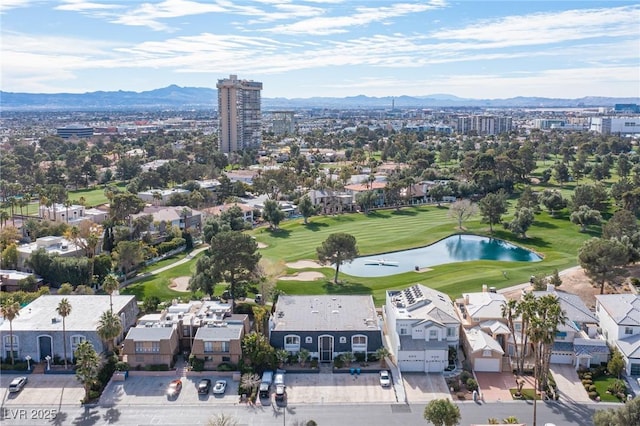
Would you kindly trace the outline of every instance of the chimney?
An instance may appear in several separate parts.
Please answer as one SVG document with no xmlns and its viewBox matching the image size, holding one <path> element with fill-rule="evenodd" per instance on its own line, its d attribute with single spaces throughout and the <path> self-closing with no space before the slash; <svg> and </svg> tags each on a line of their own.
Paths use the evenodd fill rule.
<svg viewBox="0 0 640 426">
<path fill-rule="evenodd" d="M 470 299 L 469 298 L 469 294 L 465 294 L 464 297 L 465 304 L 469 304 Z"/>
<path fill-rule="evenodd" d="M 488 287 L 487 284 L 483 284 L 482 287 L 482 292 L 485 293 L 488 291 Z"/>
</svg>

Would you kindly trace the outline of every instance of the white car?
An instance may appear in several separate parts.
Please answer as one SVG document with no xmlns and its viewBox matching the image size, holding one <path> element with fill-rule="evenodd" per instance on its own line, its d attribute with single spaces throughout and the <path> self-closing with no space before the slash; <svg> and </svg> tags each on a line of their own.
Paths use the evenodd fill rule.
<svg viewBox="0 0 640 426">
<path fill-rule="evenodd" d="M 381 370 L 383 371 L 380 371 L 379 376 L 380 383 L 382 387 L 387 387 L 391 386 L 391 377 L 389 371 L 385 370 Z"/>
<path fill-rule="evenodd" d="M 215 383 L 213 390 L 213 394 L 224 394 L 226 390 L 227 383 L 226 380 L 217 380 Z"/>
<path fill-rule="evenodd" d="M 9 392 L 11 393 L 15 393 L 20 392 L 27 383 L 28 379 L 26 376 L 21 376 L 23 377 L 18 377 L 12 380 L 9 386 Z"/>
</svg>

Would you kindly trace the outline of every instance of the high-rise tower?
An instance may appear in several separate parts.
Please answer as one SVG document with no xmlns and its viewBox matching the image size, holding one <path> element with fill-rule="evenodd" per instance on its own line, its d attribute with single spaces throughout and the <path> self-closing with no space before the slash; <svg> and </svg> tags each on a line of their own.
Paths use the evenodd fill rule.
<svg viewBox="0 0 640 426">
<path fill-rule="evenodd" d="M 261 97 L 262 83 L 249 80 L 238 80 L 237 75 L 230 75 L 229 79 L 220 79 L 216 86 L 218 90 L 219 140 L 219 148 L 221 152 L 226 153 L 241 151 L 247 148 L 259 147 L 261 143 Z"/>
</svg>

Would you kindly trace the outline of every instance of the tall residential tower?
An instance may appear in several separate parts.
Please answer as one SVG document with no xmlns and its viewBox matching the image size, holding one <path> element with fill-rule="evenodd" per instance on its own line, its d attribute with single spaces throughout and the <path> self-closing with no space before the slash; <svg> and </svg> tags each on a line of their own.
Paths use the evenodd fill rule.
<svg viewBox="0 0 640 426">
<path fill-rule="evenodd" d="M 238 80 L 237 75 L 230 75 L 229 79 L 220 79 L 216 86 L 218 90 L 219 140 L 219 148 L 222 153 L 229 153 L 250 148 L 258 148 L 261 144 L 261 97 L 262 83 L 249 80 Z"/>
</svg>

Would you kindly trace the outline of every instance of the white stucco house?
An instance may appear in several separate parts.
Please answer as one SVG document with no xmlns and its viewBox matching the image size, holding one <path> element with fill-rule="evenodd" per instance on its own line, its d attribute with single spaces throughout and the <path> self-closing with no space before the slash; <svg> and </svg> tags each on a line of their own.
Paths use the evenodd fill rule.
<svg viewBox="0 0 640 426">
<path fill-rule="evenodd" d="M 419 284 L 402 290 L 387 290 L 386 295 L 386 301 L 383 309 L 383 313 L 391 346 L 390 350 L 397 361 L 398 366 L 401 371 L 414 372 L 443 372 L 448 365 L 449 347 L 458 349 L 459 341 L 460 321 L 456 314 L 451 300 L 446 294 Z"/>
<path fill-rule="evenodd" d="M 609 344 L 618 348 L 622 355 L 625 362 L 625 370 L 627 375 L 640 376 L 640 296 L 632 294 L 611 294 L 609 295 L 596 295 L 596 314 L 599 319 L 599 324 L 603 335 Z"/>
</svg>

